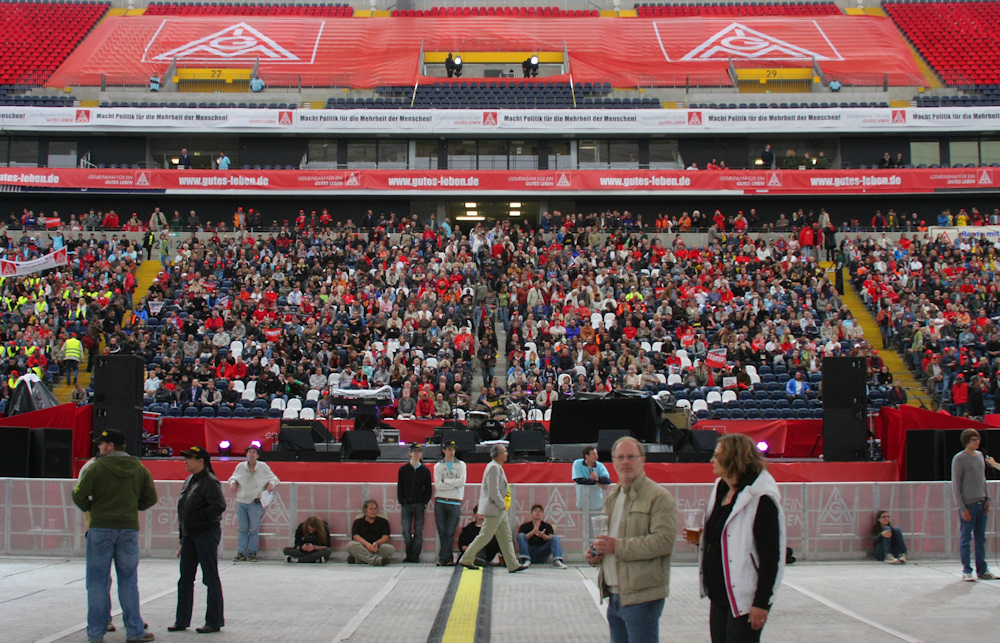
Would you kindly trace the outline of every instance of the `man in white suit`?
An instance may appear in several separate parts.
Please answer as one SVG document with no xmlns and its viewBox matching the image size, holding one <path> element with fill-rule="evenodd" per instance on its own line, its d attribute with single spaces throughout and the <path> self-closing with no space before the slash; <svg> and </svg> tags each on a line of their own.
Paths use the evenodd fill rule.
<svg viewBox="0 0 1000 643">
<path fill-rule="evenodd" d="M 479 534 L 468 547 L 459 560 L 462 566 L 472 570 L 480 569 L 475 563 L 476 554 L 496 536 L 505 563 L 510 574 L 526 569 L 527 565 L 520 565 L 514 550 L 508 516 L 509 488 L 502 465 L 507 461 L 507 450 L 504 445 L 494 444 L 489 451 L 492 459 L 484 471 L 478 507 L 485 520 Z"/>
</svg>

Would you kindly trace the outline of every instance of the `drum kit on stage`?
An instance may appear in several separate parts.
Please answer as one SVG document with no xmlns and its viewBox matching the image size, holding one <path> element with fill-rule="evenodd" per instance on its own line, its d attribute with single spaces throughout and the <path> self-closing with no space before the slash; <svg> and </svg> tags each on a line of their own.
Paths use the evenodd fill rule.
<svg viewBox="0 0 1000 643">
<path fill-rule="evenodd" d="M 510 431 L 523 430 L 528 422 L 529 411 L 538 407 L 529 399 L 516 399 L 508 397 L 503 397 L 491 403 L 488 410 L 474 410 L 466 413 L 466 420 L 468 429 L 476 432 L 477 441 L 482 442 L 502 439 Z"/>
</svg>

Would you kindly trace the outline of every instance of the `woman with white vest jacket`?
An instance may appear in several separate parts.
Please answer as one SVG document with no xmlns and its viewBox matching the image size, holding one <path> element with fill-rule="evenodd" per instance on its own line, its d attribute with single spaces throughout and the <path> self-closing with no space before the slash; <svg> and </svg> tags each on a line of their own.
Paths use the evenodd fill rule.
<svg viewBox="0 0 1000 643">
<path fill-rule="evenodd" d="M 741 643 L 759 640 L 784 571 L 785 527 L 779 491 L 774 478 L 766 471 L 766 461 L 751 439 L 743 434 L 727 434 L 719 438 L 712 461 L 714 474 L 720 477 L 708 505 L 699 545 L 699 559 L 701 596 L 711 599 L 710 630 L 713 643 Z"/>
</svg>

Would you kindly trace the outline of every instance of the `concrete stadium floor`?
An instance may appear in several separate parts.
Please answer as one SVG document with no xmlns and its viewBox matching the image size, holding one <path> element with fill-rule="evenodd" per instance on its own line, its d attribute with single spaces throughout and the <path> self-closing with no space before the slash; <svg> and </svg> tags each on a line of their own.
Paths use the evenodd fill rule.
<svg viewBox="0 0 1000 643">
<path fill-rule="evenodd" d="M 349 566 L 341 559 L 321 566 L 272 561 L 244 563 L 219 562 L 225 597 L 226 625 L 222 634 L 168 633 L 165 628 L 174 622 L 177 572 L 176 559 L 143 559 L 139 569 L 142 615 L 159 642 L 209 641 L 386 642 L 441 641 L 430 634 L 455 568 L 393 563 L 388 567 Z M 788 569 L 763 640 L 869 643 L 896 641 L 960 642 L 995 639 L 1000 625 L 1000 581 L 961 583 L 958 561 L 917 561 L 895 566 L 878 563 L 797 563 Z M 493 568 L 489 633 L 474 640 L 504 643 L 608 641 L 604 611 L 596 603 L 596 571 L 587 566 L 572 566 L 566 570 L 538 565 L 512 576 L 502 568 Z M 0 557 L 0 639 L 7 642 L 87 641 L 84 559 Z M 708 603 L 698 598 L 697 567 L 688 565 L 672 568 L 671 590 L 661 622 L 661 641 L 708 642 Z M 193 627 L 203 624 L 205 594 L 199 578 L 196 584 Z M 112 601 L 117 631 L 106 635 L 105 642 L 126 641 L 114 587 Z"/>
</svg>

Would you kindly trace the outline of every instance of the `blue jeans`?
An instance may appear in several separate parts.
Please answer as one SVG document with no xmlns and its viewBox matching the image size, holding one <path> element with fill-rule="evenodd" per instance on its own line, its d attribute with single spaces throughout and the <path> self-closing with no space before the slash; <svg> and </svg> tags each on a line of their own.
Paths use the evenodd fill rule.
<svg viewBox="0 0 1000 643">
<path fill-rule="evenodd" d="M 972 573 L 970 557 L 970 542 L 975 538 L 976 575 L 981 576 L 988 571 L 985 552 L 985 532 L 988 514 L 984 511 L 985 507 L 985 502 L 978 502 L 965 507 L 971 514 L 969 522 L 960 517 L 961 536 L 960 541 L 960 555 L 964 573 Z"/>
<path fill-rule="evenodd" d="M 200 564 L 202 572 L 203 583 L 207 588 L 207 607 L 204 625 L 220 628 L 224 626 L 224 611 L 222 587 L 218 571 L 218 549 L 221 538 L 221 528 L 217 528 L 192 536 L 186 536 L 181 540 L 180 577 L 178 581 L 178 598 L 175 621 L 175 625 L 186 627 L 191 625 L 193 606 L 195 573 Z"/>
<path fill-rule="evenodd" d="M 619 594 L 611 594 L 607 614 L 610 630 L 610 637 L 611 643 L 657 643 L 659 639 L 659 622 L 664 606 L 665 599 L 654 600 L 622 607 Z"/>
<path fill-rule="evenodd" d="M 436 500 L 435 505 L 435 518 L 436 528 L 439 538 L 439 547 L 437 559 L 440 562 L 453 562 L 453 552 L 455 541 L 455 533 L 461 517 L 461 505 Z"/>
<path fill-rule="evenodd" d="M 67 386 L 72 385 L 78 377 L 79 367 L 79 361 L 67 359 L 64 361 L 66 372 L 66 382 Z"/>
<path fill-rule="evenodd" d="M 111 582 L 110 573 L 112 560 L 114 561 L 118 582 L 118 594 L 128 639 L 140 639 L 145 630 L 140 612 L 139 592 L 137 582 L 137 570 L 139 559 L 138 531 L 133 530 L 102 528 L 89 528 L 86 541 L 86 585 L 88 596 L 87 634 L 90 641 L 102 641 L 106 631 L 111 611 L 110 586 Z"/>
<path fill-rule="evenodd" d="M 423 546 L 424 513 L 426 505 L 422 503 L 406 503 L 401 505 L 402 521 L 402 533 L 404 542 L 405 556 L 411 559 L 419 559 Z"/>
<path fill-rule="evenodd" d="M 259 528 L 264 509 L 261 503 L 256 501 L 251 503 L 237 503 L 238 537 L 238 552 L 247 555 L 251 553 L 257 554 L 259 543 Z"/>
<path fill-rule="evenodd" d="M 883 537 L 874 545 L 874 555 L 877 561 L 884 561 L 887 554 L 891 554 L 897 558 L 907 552 L 902 532 L 898 527 L 891 527 L 891 537 L 887 539 Z"/>
<path fill-rule="evenodd" d="M 532 564 L 543 564 L 547 562 L 550 555 L 555 559 L 563 559 L 560 538 L 557 534 L 541 545 L 535 546 L 530 546 L 526 534 L 518 533 L 517 538 L 519 557 L 521 560 L 530 559 Z"/>
</svg>

